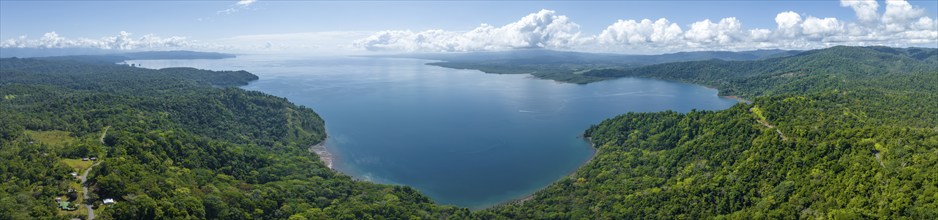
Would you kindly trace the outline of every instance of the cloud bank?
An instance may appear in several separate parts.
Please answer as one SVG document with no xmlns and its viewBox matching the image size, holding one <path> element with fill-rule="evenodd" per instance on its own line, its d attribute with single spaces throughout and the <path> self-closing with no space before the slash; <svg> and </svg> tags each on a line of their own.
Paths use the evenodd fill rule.
<svg viewBox="0 0 938 220">
<path fill-rule="evenodd" d="M 878 2 L 874 0 L 841 0 L 840 5 L 853 10 L 857 18 L 855 22 L 847 22 L 831 16 L 822 18 L 790 11 L 781 12 L 775 15 L 776 25 L 775 29 L 745 29 L 742 21 L 734 17 L 723 18 L 717 21 L 708 19 L 684 25 L 673 23 L 666 18 L 633 20 L 619 20 L 610 25 L 597 35 L 585 35 L 580 32 L 580 26 L 567 17 L 546 9 L 523 17 L 519 20 L 499 27 L 483 24 L 473 30 L 465 32 L 438 30 L 429 30 L 418 32 L 407 30 L 388 30 L 375 33 L 354 43 L 355 47 L 368 51 L 433 52 L 459 52 L 504 50 L 530 48 L 610 52 L 653 53 L 695 50 L 743 50 L 772 48 L 787 49 L 807 49 L 839 45 L 879 45 L 903 47 L 912 46 L 938 46 L 938 21 L 927 16 L 924 9 L 915 7 L 904 0 L 889 0 L 885 2 L 885 11 L 880 15 Z"/>
<path fill-rule="evenodd" d="M 562 15 L 558 15 L 553 11 L 545 10 L 530 14 L 515 22 L 500 27 L 484 24 L 468 32 L 455 32 L 440 30 L 430 30 L 419 32 L 414 32 L 409 30 L 399 31 L 383 31 L 356 42 L 355 46 L 374 51 L 466 51 L 499 50 L 526 48 L 566 48 L 579 44 L 580 38 L 579 25 L 570 21 L 568 17 Z"/>
<path fill-rule="evenodd" d="M 572 19 L 553 10 L 542 10 L 527 15 L 514 22 L 498 26 L 484 23 L 468 31 L 450 31 L 437 29 L 421 31 L 401 30 L 390 30 L 375 32 L 344 31 L 236 36 L 208 41 L 197 41 L 182 37 L 161 37 L 151 34 L 135 37 L 130 33 L 122 31 L 116 35 L 94 39 L 64 37 L 55 32 L 49 32 L 38 38 L 19 37 L 0 41 L 1 48 L 90 48 L 123 50 L 146 49 L 181 49 L 252 52 L 311 52 L 327 54 L 348 53 L 366 53 L 376 51 L 401 52 L 456 52 L 489 51 L 535 48 L 578 51 L 647 54 L 709 50 L 810 49 L 841 45 L 867 46 L 878 45 L 898 47 L 921 46 L 938 47 L 938 18 L 928 17 L 925 9 L 913 6 L 904 0 L 877 1 L 873 0 L 841 0 L 840 5 L 845 10 L 852 10 L 857 18 L 845 20 L 833 17 L 819 17 L 793 11 L 783 11 L 774 15 L 775 27 L 747 28 L 744 22 L 735 17 L 709 19 L 683 24 L 676 23 L 666 18 L 652 18 L 614 21 L 597 34 L 584 34 Z M 230 6 L 236 10 L 250 8 L 257 0 L 242 0 Z"/>
<path fill-rule="evenodd" d="M 63 37 L 53 31 L 44 34 L 41 38 L 35 39 L 31 39 L 26 36 L 21 36 L 18 38 L 8 39 L 0 42 L 0 47 L 5 48 L 84 48 L 107 49 L 129 50 L 138 49 L 161 49 L 184 48 L 194 46 L 187 38 L 174 36 L 165 38 L 150 34 L 137 38 L 131 37 L 132 33 L 121 31 L 115 36 L 102 37 L 98 39 L 80 38 L 69 38 Z"/>
</svg>

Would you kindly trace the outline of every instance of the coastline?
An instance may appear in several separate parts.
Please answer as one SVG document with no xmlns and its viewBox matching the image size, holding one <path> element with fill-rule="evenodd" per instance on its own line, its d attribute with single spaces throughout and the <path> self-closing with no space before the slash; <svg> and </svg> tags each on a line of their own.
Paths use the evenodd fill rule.
<svg viewBox="0 0 938 220">
<path fill-rule="evenodd" d="M 326 141 L 328 140 L 328 136 L 320 142 L 314 145 L 310 146 L 309 150 L 316 154 L 323 163 L 329 168 L 334 171 L 335 171 L 334 164 L 334 158 L 333 154 L 328 151 L 325 146 Z"/>
<path fill-rule="evenodd" d="M 745 99 L 735 95 L 730 95 L 728 96 L 718 96 L 722 98 L 732 99 L 749 104 L 753 102 Z"/>
<path fill-rule="evenodd" d="M 722 90 L 716 87 L 708 85 L 698 83 L 694 83 L 681 81 L 675 81 L 677 82 L 681 82 L 689 84 L 702 86 L 706 88 L 711 89 L 717 90 L 717 96 L 720 98 L 732 99 L 749 104 L 753 103 L 751 101 L 743 98 L 737 95 L 721 95 L 722 91 Z M 648 78 L 651 79 L 655 79 L 653 78 Z"/>
<path fill-rule="evenodd" d="M 501 206 L 515 204 L 520 205 L 528 201 L 533 199 L 537 193 L 547 188 L 565 178 L 570 178 L 574 177 L 579 170 L 581 168 L 592 161 L 598 153 L 600 149 L 596 148 L 596 144 L 592 141 L 590 137 L 586 137 L 583 139 L 590 144 L 590 148 L 593 150 L 587 160 L 586 160 L 575 169 L 563 177 L 554 181 L 550 184 L 539 189 L 529 194 L 510 200 L 488 207 L 485 209 Z"/>
</svg>

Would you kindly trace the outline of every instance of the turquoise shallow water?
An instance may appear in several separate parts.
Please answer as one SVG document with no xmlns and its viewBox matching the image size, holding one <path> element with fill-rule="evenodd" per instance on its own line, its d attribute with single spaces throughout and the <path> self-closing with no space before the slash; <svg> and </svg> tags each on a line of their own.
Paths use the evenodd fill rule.
<svg viewBox="0 0 938 220">
<path fill-rule="evenodd" d="M 736 100 L 719 98 L 716 90 L 696 85 L 645 79 L 625 78 L 582 85 L 568 84 L 532 78 L 526 75 L 508 75 L 486 74 L 472 70 L 457 70 L 425 65 L 429 60 L 343 57 L 327 58 L 322 57 L 308 58 L 248 55 L 232 59 L 214 60 L 147 60 L 129 61 L 150 68 L 184 66 L 217 70 L 246 70 L 259 76 L 260 80 L 243 87 L 287 98 L 294 103 L 311 107 L 325 119 L 329 137 L 325 146 L 336 156 L 336 169 L 355 177 L 381 183 L 400 184 L 414 187 L 440 203 L 472 208 L 482 208 L 527 195 L 572 172 L 589 158 L 593 151 L 579 136 L 590 125 L 626 112 L 712 110 L 725 109 L 735 104 Z"/>
</svg>

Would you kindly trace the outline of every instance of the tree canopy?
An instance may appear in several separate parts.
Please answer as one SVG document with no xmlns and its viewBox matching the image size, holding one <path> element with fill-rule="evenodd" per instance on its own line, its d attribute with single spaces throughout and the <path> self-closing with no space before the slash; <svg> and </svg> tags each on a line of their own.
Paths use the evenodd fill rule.
<svg viewBox="0 0 938 220">
<path fill-rule="evenodd" d="M 97 214 L 104 219 L 625 219 L 641 218 L 722 219 L 757 218 L 785 219 L 804 218 L 839 219 L 874 218 L 897 219 L 938 219 L 938 50 L 920 48 L 834 47 L 767 59 L 734 61 L 711 60 L 592 70 L 581 74 L 594 77 L 643 77 L 696 83 L 718 88 L 725 95 L 736 95 L 751 100 L 721 111 L 626 113 L 590 127 L 585 134 L 597 149 L 595 157 L 578 170 L 527 199 L 473 212 L 463 208 L 438 205 L 412 188 L 357 181 L 326 168 L 308 148 L 326 138 L 322 119 L 309 108 L 295 105 L 282 98 L 236 88 L 258 78 L 245 71 L 212 71 L 184 68 L 153 70 L 117 65 L 101 57 L 69 57 L 34 59 L 0 59 L 0 208 L 0 219 L 65 218 L 75 215 L 57 210 L 55 199 L 74 187 L 75 158 L 97 157 L 100 163 L 89 175 L 92 203 L 108 197 L 119 201 Z"/>
</svg>

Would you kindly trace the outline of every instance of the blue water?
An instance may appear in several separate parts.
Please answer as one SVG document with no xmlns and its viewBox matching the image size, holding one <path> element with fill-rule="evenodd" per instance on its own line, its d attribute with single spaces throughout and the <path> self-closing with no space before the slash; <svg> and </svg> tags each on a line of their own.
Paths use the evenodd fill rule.
<svg viewBox="0 0 938 220">
<path fill-rule="evenodd" d="M 588 143 L 579 137 L 590 125 L 626 112 L 680 111 L 725 109 L 735 104 L 736 100 L 719 98 L 716 90 L 695 85 L 636 78 L 626 78 L 581 85 L 560 83 L 518 75 L 485 74 L 475 70 L 457 70 L 425 65 L 427 60 L 379 58 L 305 58 L 250 55 L 225 60 L 191 60 L 131 61 L 149 68 L 184 66 L 217 70 L 246 70 L 258 75 L 261 79 L 243 87 L 287 98 L 294 103 L 311 107 L 324 118 L 329 136 L 326 146 L 337 158 L 335 168 L 351 176 L 375 182 L 413 186 L 439 203 L 472 208 L 482 208 L 528 195 L 570 173 L 587 160 L 593 152 Z"/>
</svg>

